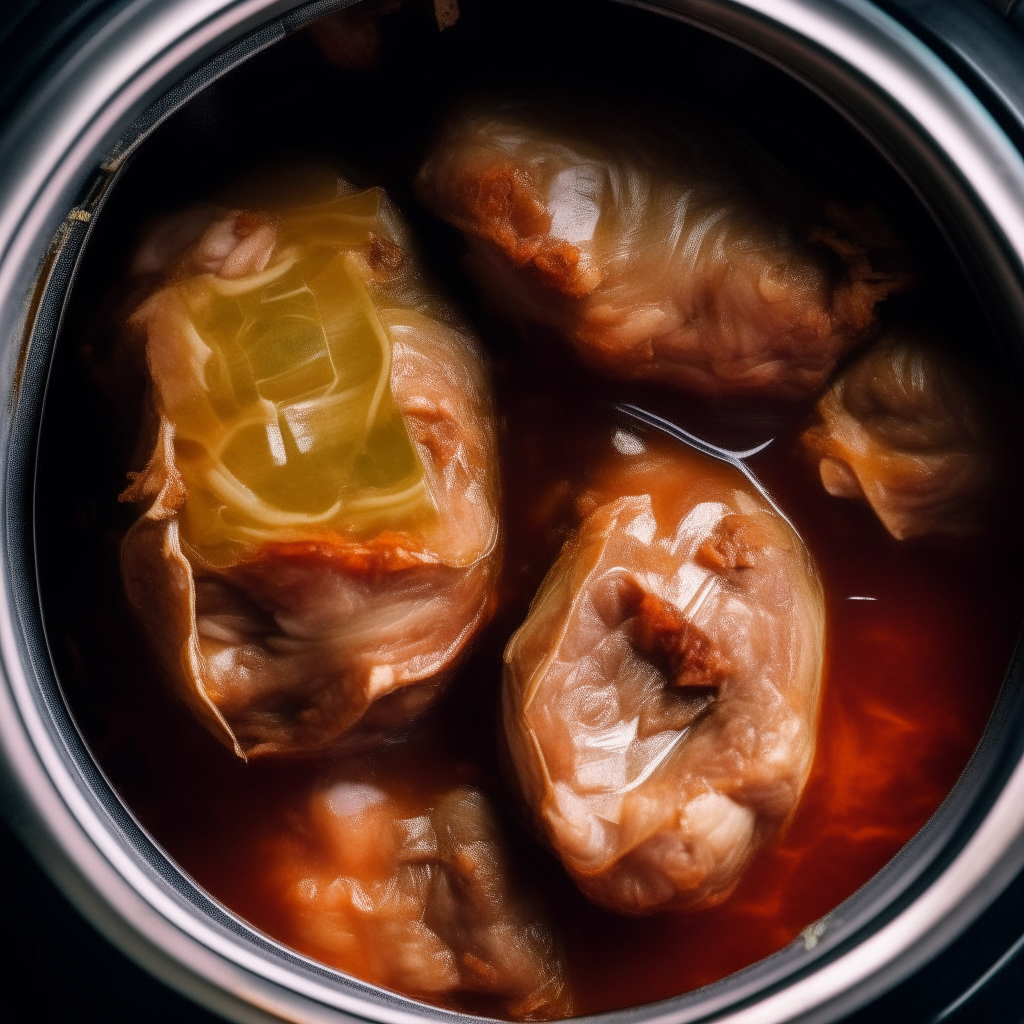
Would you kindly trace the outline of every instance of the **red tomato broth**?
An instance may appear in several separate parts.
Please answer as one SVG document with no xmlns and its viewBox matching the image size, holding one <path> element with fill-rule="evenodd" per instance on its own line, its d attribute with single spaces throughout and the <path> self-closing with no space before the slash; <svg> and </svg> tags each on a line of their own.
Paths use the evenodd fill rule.
<svg viewBox="0 0 1024 1024">
<path fill-rule="evenodd" d="M 806 491 L 800 479 L 786 480 L 782 466 L 756 466 L 793 518 L 817 557 L 825 582 L 829 615 L 828 657 L 817 753 L 812 775 L 792 826 L 780 845 L 757 858 L 736 893 L 719 908 L 664 922 L 667 957 L 651 947 L 625 973 L 642 972 L 649 987 L 665 996 L 710 983 L 779 949 L 862 885 L 923 825 L 945 797 L 968 760 L 982 732 L 1011 651 L 1018 618 L 1001 584 L 1004 570 L 969 553 L 931 550 L 925 545 L 900 545 L 889 538 L 866 509 L 851 505 L 814 516 L 831 499 Z M 846 544 L 827 543 L 829 521 L 839 519 L 850 532 Z M 627 1005 L 634 994 L 609 984 L 605 1004 Z M 851 601 L 850 596 L 875 596 L 875 601 Z"/>
<path fill-rule="evenodd" d="M 865 505 L 828 497 L 794 441 L 808 411 L 796 407 L 783 415 L 779 439 L 750 465 L 795 524 L 817 559 L 825 587 L 828 616 L 827 658 L 817 752 L 811 777 L 792 825 L 780 844 L 758 856 L 735 893 L 720 906 L 702 912 L 633 920 L 574 904 L 566 925 L 579 1013 L 590 1013 L 665 998 L 709 984 L 782 948 L 864 884 L 921 828 L 949 792 L 979 741 L 1010 657 L 1020 624 L 1020 600 L 1009 589 L 1018 555 L 996 542 L 961 545 L 893 540 Z M 687 426 L 677 399 L 674 419 Z"/>
<path fill-rule="evenodd" d="M 537 333 L 534 352 L 491 322 L 484 337 L 507 361 L 496 374 L 505 433 L 502 453 L 507 541 L 499 613 L 415 736 L 435 751 L 415 772 L 437 782 L 479 785 L 503 805 L 519 864 L 544 888 L 564 935 L 578 1013 L 591 1013 L 666 998 L 714 981 L 783 947 L 868 880 L 928 819 L 960 774 L 985 726 L 1020 624 L 1015 555 L 998 548 L 895 543 L 865 506 L 827 497 L 793 440 L 810 418 L 810 405 L 765 411 L 752 402 L 740 408 L 699 408 L 679 396 L 610 383 L 566 365 L 556 342 Z M 797 815 L 782 843 L 758 856 L 737 891 L 719 907 L 696 913 L 629 920 L 588 905 L 553 859 L 516 822 L 514 798 L 501 776 L 495 734 L 502 650 L 570 529 L 575 490 L 608 440 L 608 415 L 580 402 L 585 393 L 608 403 L 632 398 L 712 440 L 744 449 L 775 433 L 779 439 L 751 465 L 803 534 L 821 568 L 828 600 L 828 659 L 816 762 Z M 46 612 L 63 682 L 89 746 L 128 806 L 176 862 L 212 895 L 264 933 L 310 956 L 323 955 L 298 933 L 281 892 L 290 853 L 306 858 L 310 839 L 303 817 L 311 789 L 345 769 L 339 760 L 239 762 L 167 695 L 125 603 L 117 561 L 126 510 L 113 500 L 125 483 L 121 455 L 131 431 L 121 423 L 100 446 L 81 425 L 101 418 L 91 406 L 86 416 L 67 415 L 40 464 L 51 483 L 40 514 L 51 518 L 39 549 L 50 559 Z M 456 96 L 466 91 L 466 62 L 495 60 L 481 33 L 457 55 L 449 46 L 442 60 L 415 35 L 415 50 L 395 49 L 396 61 L 417 53 L 433 73 L 420 77 L 410 106 L 409 67 L 393 64 L 382 73 L 345 120 L 343 153 L 393 154 L 419 144 L 416 140 L 445 95 L 436 88 L 438 67 Z M 672 60 L 650 61 L 646 22 L 643 47 L 624 47 L 618 21 L 606 35 L 615 53 L 644 52 L 645 69 L 664 66 L 667 85 L 677 89 L 680 64 L 677 40 L 659 18 L 657 38 L 671 48 Z M 586 26 L 568 8 L 561 33 L 522 23 L 563 62 L 566 53 L 587 53 L 579 34 Z M 51 400 L 49 409 L 80 409 L 84 391 L 76 362 L 67 358 L 55 378 L 64 402 Z M 480 5 L 504 39 L 506 5 Z M 765 103 L 796 110 L 794 125 L 803 126 L 805 110 L 767 90 Z M 508 45 L 516 83 L 530 50 Z M 426 244 L 452 245 L 423 221 Z M 150 177 L 139 177 L 148 204 L 156 191 Z M 282 97 L 281 75 L 259 73 Z M 613 18 L 649 17 L 621 8 Z M 742 108 L 748 110 L 752 91 L 743 84 Z M 143 218 L 128 202 L 132 229 Z M 167 176 L 184 177 L 170 160 Z M 396 181 L 408 177 L 403 156 Z M 712 42 L 701 35 L 698 57 Z M 387 137 L 365 125 L 385 125 Z M 649 88 L 641 74 L 632 88 Z"/>
<path fill-rule="evenodd" d="M 495 734 L 502 650 L 571 527 L 575 496 L 612 435 L 608 407 L 565 396 L 590 391 L 589 386 L 547 391 L 498 366 L 499 405 L 504 425 L 503 464 L 507 542 L 498 614 L 461 668 L 451 689 L 405 741 L 376 755 L 385 774 L 408 773 L 410 794 L 423 786 L 477 784 L 506 806 L 508 829 L 520 869 L 542 887 L 564 936 L 576 1013 L 591 1013 L 663 999 L 711 983 L 776 951 L 861 886 L 921 827 L 946 796 L 980 737 L 1011 652 L 1019 621 L 1019 599 L 1010 596 L 1013 557 L 996 548 L 895 542 L 867 507 L 827 496 L 794 441 L 807 416 L 807 407 L 786 410 L 777 441 L 750 464 L 809 544 L 823 574 L 828 610 L 827 666 L 816 761 L 796 817 L 781 843 L 758 856 L 735 894 L 713 910 L 640 919 L 623 918 L 587 904 L 558 865 L 516 822 L 514 796 L 502 780 Z M 117 704 L 90 743 L 128 804 L 180 865 L 216 898 L 268 935 L 315 959 L 333 960 L 299 931 L 287 899 L 301 869 L 318 857 L 305 814 L 312 788 L 346 774 L 343 759 L 239 763 L 157 687 L 138 687 L 131 680 L 154 676 L 143 654 L 123 660 Z M 713 438 L 713 426 L 694 417 L 691 429 Z M 675 399 L 670 406 L 683 427 L 688 410 Z"/>
</svg>

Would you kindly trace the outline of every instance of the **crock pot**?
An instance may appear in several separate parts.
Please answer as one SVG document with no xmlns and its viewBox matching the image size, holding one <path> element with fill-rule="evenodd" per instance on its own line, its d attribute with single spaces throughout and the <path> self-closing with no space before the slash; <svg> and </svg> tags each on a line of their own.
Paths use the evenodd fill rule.
<svg viewBox="0 0 1024 1024">
<path fill-rule="evenodd" d="M 230 1020 L 320 1022 L 359 1019 L 391 1023 L 466 1019 L 337 974 L 271 941 L 211 899 L 147 836 L 106 780 L 75 724 L 48 651 L 37 581 L 34 527 L 35 461 L 48 374 L 68 295 L 93 228 L 127 161 L 177 109 L 254 55 L 346 3 L 333 0 L 302 4 L 287 0 L 95 0 L 91 3 L 25 2 L 8 6 L 0 59 L 6 77 L 0 87 L 0 374 L 7 400 L 0 432 L 3 451 L 0 616 L 0 759 L 6 816 L 66 895 L 105 935 L 156 976 Z M 1024 5 L 976 0 L 892 0 L 661 0 L 632 4 L 660 17 L 678 19 L 762 57 L 824 99 L 859 129 L 910 184 L 959 257 L 1021 382 L 1024 352 Z M 926 826 L 874 879 L 782 951 L 713 985 L 666 1001 L 599 1016 L 609 1024 L 633 1021 L 825 1022 L 843 1019 L 916 975 L 987 920 L 1024 863 L 1024 668 L 1018 655 L 1012 662 L 983 739 L 954 790 Z M 1020 958 L 1011 923 L 1008 944 L 978 970 Z M 1019 913 L 1022 885 L 1015 883 L 1008 919 Z"/>
</svg>

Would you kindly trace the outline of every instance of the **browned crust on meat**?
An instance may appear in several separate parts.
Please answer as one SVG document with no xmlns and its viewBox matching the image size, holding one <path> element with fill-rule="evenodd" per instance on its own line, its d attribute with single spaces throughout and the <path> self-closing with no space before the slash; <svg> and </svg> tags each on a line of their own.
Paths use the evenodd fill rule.
<svg viewBox="0 0 1024 1024">
<path fill-rule="evenodd" d="M 376 232 L 370 231 L 369 241 L 364 250 L 366 263 L 374 273 L 383 276 L 388 276 L 403 267 L 406 258 L 404 252 L 398 245 Z"/>
<path fill-rule="evenodd" d="M 455 183 L 447 207 L 452 221 L 459 229 L 492 243 L 518 267 L 531 267 L 545 284 L 567 296 L 579 298 L 590 294 L 601 280 L 592 268 L 584 266 L 581 250 L 565 240 L 548 237 L 552 220 L 543 198 L 528 173 L 508 160 L 467 168 Z"/>
<path fill-rule="evenodd" d="M 842 263 L 845 278 L 833 293 L 831 315 L 834 323 L 859 333 L 875 328 L 875 306 L 891 295 L 906 291 L 917 283 L 919 275 L 903 269 L 879 269 L 879 264 L 887 262 L 906 263 L 910 252 L 905 243 L 893 235 L 880 212 L 870 205 L 855 210 L 837 202 L 825 204 L 826 223 L 812 227 L 807 241 L 831 250 Z"/>
<path fill-rule="evenodd" d="M 406 534 L 385 532 L 364 543 L 344 541 L 335 537 L 326 537 L 322 539 L 271 543 L 262 545 L 253 557 L 244 564 L 254 568 L 283 561 L 300 564 L 306 567 L 327 567 L 349 576 L 362 578 L 375 583 L 390 574 L 439 561 L 438 557 L 412 541 Z"/>
<path fill-rule="evenodd" d="M 660 662 L 665 668 L 670 683 L 677 687 L 715 687 L 731 672 L 731 665 L 705 633 L 682 616 L 676 608 L 655 595 L 645 594 L 640 600 L 634 619 L 633 638 L 638 650 Z"/>
<path fill-rule="evenodd" d="M 747 522 L 727 516 L 697 550 L 696 561 L 715 572 L 727 573 L 740 569 L 753 568 L 757 563 L 757 552 L 764 542 L 757 535 L 757 531 Z"/>
</svg>

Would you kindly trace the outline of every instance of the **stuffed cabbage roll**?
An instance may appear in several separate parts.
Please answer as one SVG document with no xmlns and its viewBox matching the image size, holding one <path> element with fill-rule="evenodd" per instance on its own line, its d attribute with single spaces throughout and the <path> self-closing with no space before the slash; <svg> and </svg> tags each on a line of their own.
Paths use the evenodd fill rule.
<svg viewBox="0 0 1024 1024">
<path fill-rule="evenodd" d="M 378 67 L 383 41 L 382 20 L 403 7 L 404 0 L 362 0 L 341 10 L 316 20 L 309 28 L 309 32 L 316 45 L 330 63 L 344 70 L 369 70 Z M 438 29 L 442 31 L 455 25 L 459 18 L 458 0 L 421 0 L 420 7 L 430 7 L 436 21 Z"/>
<path fill-rule="evenodd" d="M 381 23 L 383 18 L 396 12 L 403 5 L 403 0 L 364 0 L 319 19 L 309 27 L 309 34 L 323 55 L 330 63 L 343 70 L 370 70 L 378 65 L 383 38 Z"/>
<path fill-rule="evenodd" d="M 180 243 L 202 223 L 199 213 L 154 233 L 137 260 L 144 270 L 170 266 L 167 282 L 130 317 L 149 372 L 154 426 L 148 463 L 121 497 L 145 507 L 121 546 L 123 575 L 128 594 L 178 691 L 214 734 L 242 757 L 314 753 L 376 736 L 409 720 L 429 702 L 490 612 L 499 557 L 494 426 L 487 372 L 478 344 L 451 309 L 423 285 L 403 226 L 383 191 L 342 189 L 337 199 L 274 216 L 222 211 L 182 253 Z"/>
<path fill-rule="evenodd" d="M 284 907 L 292 939 L 302 951 L 369 982 L 451 1008 L 516 1019 L 550 1019 L 570 1015 L 564 955 L 539 901 L 514 873 L 505 839 L 489 801 L 480 790 L 465 785 L 423 793 L 421 788 L 356 775 L 316 792 L 291 836 L 277 843 L 271 862 L 269 898 Z"/>
<path fill-rule="evenodd" d="M 456 118 L 436 141 L 417 177 L 418 195 L 429 209 L 464 233 L 468 246 L 467 265 L 494 306 L 517 321 L 545 325 L 568 341 L 587 365 L 613 378 L 654 381 L 710 396 L 757 394 L 782 398 L 803 398 L 822 388 L 840 354 L 870 337 L 876 328 L 875 305 L 908 279 L 905 274 L 879 270 L 878 257 L 888 261 L 898 246 L 876 213 L 835 210 L 830 224 L 823 218 L 816 226 L 800 214 L 769 198 L 778 194 L 777 172 L 758 159 L 736 153 L 704 128 L 648 130 L 621 127 L 610 117 L 587 129 L 585 116 L 570 129 L 547 127 L 541 119 L 510 108 L 496 108 Z M 772 182 L 759 192 L 751 182 L 759 174 Z"/>
<path fill-rule="evenodd" d="M 792 527 L 738 470 L 685 448 L 626 434 L 615 438 L 622 455 L 603 465 L 578 503 L 583 518 L 545 579 L 524 622 L 506 648 L 503 705 L 510 760 L 537 826 L 586 897 L 608 908 L 632 915 L 714 906 L 730 894 L 758 849 L 780 833 L 795 811 L 810 770 L 814 753 L 823 665 L 824 595 L 812 558 Z"/>
<path fill-rule="evenodd" d="M 992 519 L 995 487 L 999 477 L 998 447 L 993 422 L 983 402 L 983 387 L 973 370 L 943 350 L 938 341 L 910 331 L 893 331 L 837 378 L 816 407 L 821 422 L 805 432 L 802 440 L 817 462 L 822 485 L 832 496 L 866 500 L 892 536 L 900 540 L 923 535 L 969 536 L 979 534 Z"/>
</svg>

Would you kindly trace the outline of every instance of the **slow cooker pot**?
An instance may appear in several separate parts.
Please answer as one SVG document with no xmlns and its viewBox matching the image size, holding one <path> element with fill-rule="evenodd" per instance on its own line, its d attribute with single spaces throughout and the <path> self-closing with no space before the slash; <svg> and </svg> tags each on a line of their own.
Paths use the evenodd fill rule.
<svg viewBox="0 0 1024 1024">
<path fill-rule="evenodd" d="M 3 39 L 0 156 L 0 370 L 8 399 L 0 439 L 3 446 L 0 735 L 6 814 L 54 879 L 101 931 L 157 976 L 233 1021 L 330 1021 L 356 1018 L 385 1022 L 463 1019 L 340 975 L 278 945 L 214 902 L 147 835 L 111 787 L 78 730 L 48 648 L 36 570 L 35 469 L 48 376 L 70 294 L 96 224 L 130 160 L 175 112 L 255 55 L 345 3 L 334 0 L 161 0 L 94 3 L 15 3 Z M 657 17 L 682 21 L 768 61 L 829 103 L 865 135 L 913 189 L 960 259 L 1018 380 L 1024 380 L 1024 91 L 1024 7 L 971 0 L 898 0 L 881 6 L 862 0 L 665 0 L 632 4 Z M 675 999 L 600 1016 L 611 1021 L 827 1022 L 844 1018 L 920 972 L 998 913 L 990 909 L 1024 866 L 1024 669 L 1018 656 L 1011 665 L 985 735 L 957 786 L 926 826 L 875 878 L 783 951 L 722 981 Z M 1022 898 L 1019 880 L 1009 891 L 1009 921 Z M 1012 969 L 1015 948 L 1012 922 L 1004 962 Z M 1000 949 L 978 971 L 999 963 Z"/>
</svg>

